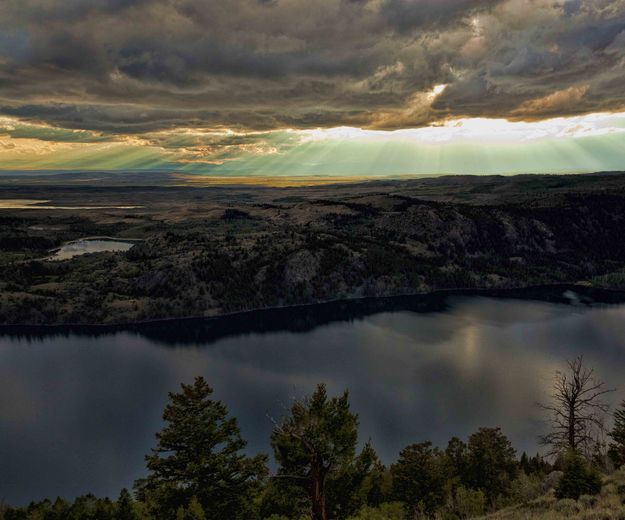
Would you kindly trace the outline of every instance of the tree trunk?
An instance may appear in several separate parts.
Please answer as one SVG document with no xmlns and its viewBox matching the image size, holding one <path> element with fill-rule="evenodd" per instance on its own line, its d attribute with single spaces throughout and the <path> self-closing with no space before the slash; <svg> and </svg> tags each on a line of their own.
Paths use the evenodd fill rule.
<svg viewBox="0 0 625 520">
<path fill-rule="evenodd" d="M 311 477 L 309 495 L 310 495 L 312 511 L 312 520 L 328 520 L 325 501 L 324 485 L 325 475 L 321 464 L 316 460 L 311 467 Z"/>
<path fill-rule="evenodd" d="M 574 406 L 574 402 L 569 404 L 568 431 L 568 437 L 569 447 L 574 450 L 576 450 L 577 446 L 575 431 L 576 425 L 576 420 Z"/>
</svg>

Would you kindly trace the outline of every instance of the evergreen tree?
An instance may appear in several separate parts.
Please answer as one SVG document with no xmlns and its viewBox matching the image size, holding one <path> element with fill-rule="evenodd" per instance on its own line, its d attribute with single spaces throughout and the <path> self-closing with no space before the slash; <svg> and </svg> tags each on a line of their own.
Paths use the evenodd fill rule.
<svg viewBox="0 0 625 520">
<path fill-rule="evenodd" d="M 356 462 L 357 470 L 360 479 L 358 483 L 359 487 L 358 492 L 361 505 L 378 506 L 390 498 L 391 486 L 391 480 L 390 473 L 378 457 L 369 441 L 363 449 Z"/>
<path fill-rule="evenodd" d="M 523 452 L 520 459 L 519 464 L 520 469 L 528 476 L 531 472 L 530 462 L 526 452 Z"/>
<path fill-rule="evenodd" d="M 272 517 L 277 518 L 281 518 L 298 519 L 310 516 L 310 501 L 308 495 L 308 490 L 304 480 L 299 479 L 281 478 L 272 478 L 263 491 L 260 503 L 260 517 L 264 519 Z"/>
<path fill-rule="evenodd" d="M 453 437 L 448 443 L 445 453 L 449 467 L 452 489 L 456 489 L 461 484 L 466 481 L 467 469 L 467 456 L 468 458 L 467 445 L 462 440 L 457 437 Z"/>
<path fill-rule="evenodd" d="M 362 507 L 366 505 L 378 505 L 384 500 L 385 470 L 370 442 L 367 442 L 360 453 L 354 459 L 351 463 L 346 465 L 341 471 L 329 475 L 327 482 L 327 491 L 326 495 L 328 514 L 333 520 L 343 520 L 355 514 Z"/>
<path fill-rule="evenodd" d="M 518 467 L 515 451 L 506 436 L 501 432 L 500 428 L 482 428 L 470 436 L 468 444 L 467 467 L 467 483 L 469 487 L 483 491 L 490 505 L 500 495 L 506 495 L 509 491 L 511 482 L 515 478 Z"/>
<path fill-rule="evenodd" d="M 92 520 L 112 520 L 115 514 L 115 510 L 114 506 L 112 502 L 108 497 L 103 499 L 96 499 L 95 504 L 95 511 L 92 517 L 91 516 Z"/>
<path fill-rule="evenodd" d="M 228 417 L 227 409 L 222 403 L 211 399 L 213 391 L 202 377 L 198 377 L 192 385 L 183 384 L 181 393 L 171 393 L 163 415 L 165 426 L 157 435 L 157 446 L 146 458 L 148 477 L 135 483 L 139 496 L 156 506 L 153 512 L 158 518 L 174 518 L 180 506 L 186 510 L 194 497 L 211 520 L 233 520 L 243 515 L 266 472 L 265 456 L 248 457 L 240 453 L 247 443 L 242 439 L 236 419 Z"/>
<path fill-rule="evenodd" d="M 528 459 L 528 465 L 527 472 L 528 476 L 533 474 L 541 477 L 545 476 L 552 471 L 552 465 L 545 461 L 541 455 L 537 453 L 536 455 Z"/>
<path fill-rule="evenodd" d="M 320 384 L 311 397 L 294 403 L 291 409 L 291 415 L 285 418 L 275 427 L 271 438 L 276 460 L 280 466 L 278 477 L 298 480 L 306 485 L 311 506 L 313 520 L 327 520 L 328 516 L 326 483 L 345 471 L 354 460 L 357 435 L 358 420 L 356 415 L 350 411 L 347 391 L 340 397 L 328 398 L 325 385 Z"/>
<path fill-rule="evenodd" d="M 115 520 L 138 520 L 139 517 L 135 510 L 134 503 L 130 494 L 127 489 L 124 488 L 120 493 L 116 506 L 116 513 Z"/>
<path fill-rule="evenodd" d="M 418 444 L 414 444 L 403 449 L 400 453 L 399 460 L 391 468 L 391 473 L 393 477 L 393 493 L 396 499 L 404 503 L 410 517 L 417 517 L 422 514 L 432 517 L 445 502 L 447 497 L 447 485 L 449 477 L 449 467 L 442 451 L 432 447 L 430 441 Z"/>
<path fill-rule="evenodd" d="M 600 493 L 601 487 L 601 480 L 597 472 L 587 465 L 584 460 L 576 450 L 569 450 L 565 456 L 563 474 L 556 487 L 555 492 L 557 498 L 571 498 L 577 500 L 581 495 L 586 494 L 592 495 Z"/>
<path fill-rule="evenodd" d="M 206 520 L 206 516 L 203 508 L 197 498 L 193 497 L 188 507 L 186 516 L 185 520 Z"/>
<path fill-rule="evenodd" d="M 619 409 L 616 410 L 614 414 L 614 425 L 610 435 L 612 441 L 609 446 L 609 455 L 616 467 L 620 467 L 625 464 L 625 401 L 623 401 Z"/>
</svg>

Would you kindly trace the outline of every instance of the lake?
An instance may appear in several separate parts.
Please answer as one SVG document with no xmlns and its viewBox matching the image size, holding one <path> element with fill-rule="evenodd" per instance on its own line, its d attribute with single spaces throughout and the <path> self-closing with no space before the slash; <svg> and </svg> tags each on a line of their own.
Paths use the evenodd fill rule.
<svg viewBox="0 0 625 520">
<path fill-rule="evenodd" d="M 67 260 L 77 256 L 89 253 L 108 252 L 120 252 L 127 251 L 140 240 L 123 240 L 113 239 L 106 237 L 98 237 L 96 238 L 89 238 L 81 239 L 65 243 L 61 247 L 54 251 L 48 260 Z"/>
<path fill-rule="evenodd" d="M 183 320 L 126 328 L 0 329 L 0 497 L 13 504 L 59 495 L 70 497 L 88 492 L 112 496 L 144 474 L 143 458 L 153 443 L 168 392 L 202 374 L 215 389 L 215 394 L 237 416 L 250 453 L 268 452 L 272 418 L 280 418 L 294 398 L 309 394 L 317 383 L 326 382 L 332 394 L 349 388 L 352 407 L 360 416 L 360 443 L 370 438 L 384 462 L 392 462 L 407 444 L 429 440 L 442 447 L 454 434 L 464 438 L 481 426 L 500 426 L 518 450 L 537 451 L 536 437 L 546 428 L 535 402 L 547 399 L 554 371 L 563 367 L 566 359 L 581 354 L 603 380 L 620 389 L 610 397 L 615 404 L 625 396 L 625 305 L 585 305 L 573 290 L 552 289 L 545 301 L 457 294 L 325 305 L 245 314 L 217 320 Z"/>
</svg>

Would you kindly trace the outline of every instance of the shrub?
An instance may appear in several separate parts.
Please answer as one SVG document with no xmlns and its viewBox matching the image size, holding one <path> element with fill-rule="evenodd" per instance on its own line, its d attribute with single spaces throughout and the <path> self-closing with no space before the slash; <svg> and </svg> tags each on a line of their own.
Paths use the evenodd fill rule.
<svg viewBox="0 0 625 520">
<path fill-rule="evenodd" d="M 557 498 L 568 498 L 577 500 L 582 494 L 591 495 L 597 495 L 601 490 L 601 480 L 597 472 L 588 466 L 577 452 L 571 450 L 565 457 L 563 474 L 556 487 L 555 494 Z"/>
<path fill-rule="evenodd" d="M 570 514 L 575 514 L 580 511 L 580 507 L 576 500 L 571 498 L 562 498 L 556 502 L 555 507 L 556 511 L 567 515 Z"/>
<path fill-rule="evenodd" d="M 599 509 L 595 510 L 588 511 L 582 514 L 581 517 L 582 520 L 610 520 L 616 517 L 611 510 L 605 509 Z"/>
<path fill-rule="evenodd" d="M 618 494 L 617 487 L 614 483 L 604 483 L 603 487 L 601 489 L 601 496 L 605 496 L 614 495 Z"/>
<path fill-rule="evenodd" d="M 377 507 L 363 506 L 356 515 L 349 518 L 348 520 L 405 520 L 404 508 L 401 502 L 392 502 L 390 503 L 384 503 Z"/>
<path fill-rule="evenodd" d="M 542 488 L 542 484 L 537 476 L 528 477 L 525 473 L 521 472 L 517 478 L 512 481 L 511 485 L 510 496 L 506 499 L 509 504 L 518 503 L 526 503 L 539 497 L 543 494 Z"/>
<path fill-rule="evenodd" d="M 597 503 L 598 499 L 595 495 L 590 495 L 584 494 L 586 495 L 581 495 L 579 498 L 579 504 L 586 508 L 590 508 L 594 507 Z"/>
<path fill-rule="evenodd" d="M 460 518 L 470 518 L 484 514 L 486 506 L 486 499 L 485 495 L 482 491 L 478 490 L 467 489 L 461 486 L 456 491 L 454 506 L 455 511 Z"/>
</svg>

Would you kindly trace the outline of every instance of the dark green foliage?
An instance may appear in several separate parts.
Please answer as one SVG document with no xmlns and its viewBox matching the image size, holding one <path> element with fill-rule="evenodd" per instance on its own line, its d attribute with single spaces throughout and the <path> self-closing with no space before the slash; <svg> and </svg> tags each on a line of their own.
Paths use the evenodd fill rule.
<svg viewBox="0 0 625 520">
<path fill-rule="evenodd" d="M 523 452 L 519 461 L 519 468 L 527 474 L 529 474 L 529 459 L 526 453 L 524 452 Z"/>
<path fill-rule="evenodd" d="M 187 507 L 180 506 L 176 513 L 176 520 L 207 520 L 206 514 L 203 507 L 195 496 L 194 496 Z"/>
<path fill-rule="evenodd" d="M 565 456 L 563 466 L 563 474 L 556 487 L 555 492 L 557 498 L 571 498 L 576 500 L 582 495 L 594 495 L 599 493 L 601 489 L 601 480 L 599 474 L 585 462 L 579 453 L 573 450 L 569 450 Z"/>
<path fill-rule="evenodd" d="M 24 508 L 9 508 L 5 513 L 4 520 L 33 520 L 37 519 L 50 520 L 120 520 L 116 511 L 116 504 L 107 498 L 99 499 L 92 495 L 87 495 L 76 498 L 73 504 L 62 499 L 58 498 L 53 502 L 47 499 L 37 503 L 33 502 Z M 139 517 L 138 520 L 145 520 Z"/>
<path fill-rule="evenodd" d="M 182 385 L 182 393 L 170 393 L 170 401 L 166 407 L 163 416 L 165 426 L 157 435 L 157 446 L 146 459 L 149 476 L 136 484 L 138 495 L 151 503 L 154 515 L 164 519 L 174 518 L 179 508 L 187 509 L 195 497 L 207 516 L 215 520 L 233 520 L 242 516 L 248 509 L 266 471 L 264 455 L 250 458 L 240 453 L 246 444 L 240 434 L 236 419 L 228 417 L 226 408 L 221 402 L 210 399 L 213 392 L 203 378 L 198 377 L 192 385 Z"/>
<path fill-rule="evenodd" d="M 452 512 L 454 514 L 459 518 L 470 518 L 483 515 L 485 513 L 486 505 L 486 498 L 483 492 L 478 490 L 467 489 L 461 486 L 455 490 L 451 506 Z"/>
<path fill-rule="evenodd" d="M 404 502 L 407 512 L 412 516 L 417 516 L 421 513 L 433 517 L 435 513 L 446 501 L 449 476 L 449 467 L 443 452 L 433 447 L 430 441 L 418 444 L 414 444 L 404 449 L 400 452 L 399 460 L 391 468 L 391 473 L 393 477 L 393 494 L 396 499 Z"/>
<path fill-rule="evenodd" d="M 537 453 L 534 457 L 528 457 L 526 453 L 523 452 L 519 462 L 519 468 L 528 476 L 534 475 L 540 477 L 545 476 L 552 470 L 552 466 Z"/>
<path fill-rule="evenodd" d="M 240 210 L 235 208 L 229 208 L 224 211 L 222 216 L 222 220 L 245 220 L 251 218 L 249 214 L 245 211 Z"/>
<path fill-rule="evenodd" d="M 510 442 L 499 428 L 481 428 L 469 437 L 468 444 L 454 436 L 443 451 L 428 442 L 411 445 L 402 450 L 396 463 L 387 471 L 369 441 L 356 453 L 358 418 L 350 409 L 347 391 L 338 397 L 328 398 L 325 385 L 318 385 L 313 395 L 293 404 L 290 414 L 276 424 L 271 439 L 278 467 L 277 475 L 266 480 L 265 456 L 250 458 L 240 453 L 245 446 L 235 419 L 229 418 L 225 405 L 211 398 L 213 391 L 199 376 L 191 385 L 183 384 L 181 393 L 172 393 L 163 415 L 165 426 L 157 435 L 157 447 L 146 457 L 148 477 L 136 482 L 137 501 L 123 488 L 116 502 L 87 495 L 77 498 L 73 503 L 57 498 L 54 502 L 46 500 L 20 508 L 0 507 L 0 520 L 300 520 L 331 520 L 402 518 L 402 507 L 407 518 L 426 517 L 465 519 L 514 504 L 528 503 L 541 495 L 543 478 L 552 468 L 538 455 L 529 458 L 524 452 L 518 462 Z M 575 450 L 569 450 L 558 463 L 564 473 L 556 488 L 556 497 L 577 499 L 582 495 L 597 494 L 601 489 L 601 477 Z M 617 416 L 612 436 L 616 443 L 625 417 L 624 404 Z"/>
<path fill-rule="evenodd" d="M 354 461 L 358 422 L 357 416 L 350 411 L 347 391 L 340 397 L 328 398 L 325 385 L 319 385 L 311 397 L 295 402 L 292 406 L 290 415 L 286 417 L 275 427 L 270 440 L 279 466 L 278 476 L 291 478 L 302 483 L 307 489 L 314 520 L 324 520 L 328 518 L 327 490 L 326 486 L 329 480 L 335 479 L 349 470 Z"/>
<path fill-rule="evenodd" d="M 625 401 L 623 401 L 619 409 L 614 412 L 614 425 L 610 435 L 612 441 L 609 446 L 609 456 L 617 468 L 625 464 Z"/>
<path fill-rule="evenodd" d="M 369 441 L 351 463 L 347 464 L 339 471 L 329 476 L 327 482 L 327 506 L 329 517 L 336 520 L 342 520 L 354 514 L 362 507 L 366 505 L 378 505 L 386 499 L 388 494 L 386 489 L 385 474 L 386 470 L 378 458 L 376 453 Z"/>
<path fill-rule="evenodd" d="M 310 501 L 308 495 L 308 490 L 302 480 L 286 478 L 271 478 L 263 491 L 260 503 L 260 517 L 264 519 L 272 516 L 297 519 L 305 517 L 310 514 Z"/>
<path fill-rule="evenodd" d="M 452 489 L 454 488 L 467 480 L 467 462 L 468 452 L 466 443 L 457 437 L 453 437 L 448 443 L 445 453 L 450 472 Z"/>
<path fill-rule="evenodd" d="M 124 488 L 120 493 L 116 506 L 115 520 L 139 520 L 139 516 L 135 509 L 135 505 L 133 500 L 128 490 Z"/>
<path fill-rule="evenodd" d="M 499 428 L 482 428 L 470 436 L 468 444 L 466 481 L 471 488 L 483 491 L 489 503 L 492 504 L 499 495 L 505 495 L 509 491 L 511 482 L 515 478 L 518 468 L 515 452 L 510 442 Z"/>
</svg>

